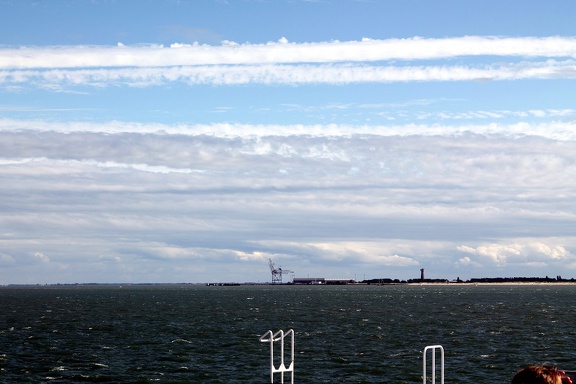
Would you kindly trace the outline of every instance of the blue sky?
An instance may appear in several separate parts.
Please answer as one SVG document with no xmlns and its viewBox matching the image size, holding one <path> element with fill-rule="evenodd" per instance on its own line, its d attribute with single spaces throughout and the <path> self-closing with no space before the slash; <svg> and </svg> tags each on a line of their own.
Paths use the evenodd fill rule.
<svg viewBox="0 0 576 384">
<path fill-rule="evenodd" d="M 576 4 L 572 1 L 280 1 L 65 1 L 0 1 L 0 284 L 16 283 L 269 281 L 268 259 L 299 276 L 415 279 L 423 267 L 430 278 L 533 276 L 576 277 L 576 181 L 576 111 L 574 89 L 576 74 Z"/>
</svg>

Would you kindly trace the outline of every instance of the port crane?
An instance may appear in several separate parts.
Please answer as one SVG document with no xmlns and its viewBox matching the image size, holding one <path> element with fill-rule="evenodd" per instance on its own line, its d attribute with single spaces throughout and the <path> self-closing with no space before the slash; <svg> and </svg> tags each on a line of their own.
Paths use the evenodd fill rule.
<svg viewBox="0 0 576 384">
<path fill-rule="evenodd" d="M 284 270 L 280 267 L 276 268 L 274 264 L 270 258 L 269 261 L 269 265 L 272 277 L 272 284 L 282 284 L 282 275 L 284 274 L 293 273 L 293 271 L 288 270 Z"/>
</svg>

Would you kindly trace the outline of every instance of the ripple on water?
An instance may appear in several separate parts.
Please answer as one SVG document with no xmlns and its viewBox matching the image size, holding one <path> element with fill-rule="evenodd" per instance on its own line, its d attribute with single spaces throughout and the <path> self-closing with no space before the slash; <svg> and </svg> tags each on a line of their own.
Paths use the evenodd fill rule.
<svg viewBox="0 0 576 384">
<path fill-rule="evenodd" d="M 4 314 L 0 319 L 0 381 L 10 383 L 63 382 L 163 383 L 248 383 L 267 382 L 269 375 L 269 346 L 257 340 L 267 330 L 294 329 L 296 341 L 296 378 L 298 383 L 367 383 L 422 383 L 422 350 L 428 344 L 442 344 L 446 352 L 446 381 L 473 382 L 493 378 L 493 382 L 508 382 L 514 371 L 527 363 L 553 361 L 568 369 L 576 369 L 576 355 L 572 344 L 576 333 L 572 323 L 576 310 L 572 305 L 576 286 L 529 287 L 521 286 L 342 286 L 338 287 L 254 286 L 226 287 L 173 286 L 81 287 L 0 287 L 0 302 Z"/>
</svg>

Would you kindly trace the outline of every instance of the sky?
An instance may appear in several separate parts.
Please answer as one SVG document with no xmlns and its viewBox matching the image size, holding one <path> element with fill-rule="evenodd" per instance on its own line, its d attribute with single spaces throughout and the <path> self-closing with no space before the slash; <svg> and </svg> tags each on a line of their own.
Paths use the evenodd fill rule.
<svg viewBox="0 0 576 384">
<path fill-rule="evenodd" d="M 294 277 L 419 279 L 422 267 L 428 279 L 526 276 L 576 278 L 576 32 L 574 0 L 493 0 L 316 0 L 0 0 L 0 284 L 271 282 L 269 260 L 286 271 L 284 282 Z"/>
</svg>

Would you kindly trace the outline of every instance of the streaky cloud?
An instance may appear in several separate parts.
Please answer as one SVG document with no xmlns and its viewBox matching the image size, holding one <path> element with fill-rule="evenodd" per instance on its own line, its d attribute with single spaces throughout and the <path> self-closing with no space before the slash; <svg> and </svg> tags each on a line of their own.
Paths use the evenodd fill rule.
<svg viewBox="0 0 576 384">
<path fill-rule="evenodd" d="M 440 59 L 461 56 L 479 56 L 566 57 L 576 58 L 576 38 L 566 37 L 501 37 L 465 36 L 461 37 L 439 39 L 419 38 L 377 40 L 364 38 L 360 41 L 297 43 L 282 42 L 263 44 L 239 44 L 227 42 L 220 46 L 212 46 L 196 44 L 172 44 L 169 48 L 161 45 L 137 46 L 128 46 L 121 44 L 117 46 L 66 46 L 5 48 L 0 50 L 0 68 L 7 69 L 116 67 L 150 67 L 194 65 L 246 64 L 301 63 L 327 63 L 369 61 Z"/>
<path fill-rule="evenodd" d="M 111 134 L 131 133 L 157 135 L 208 136 L 222 138 L 248 138 L 274 136 L 285 137 L 292 136 L 315 137 L 332 137 L 362 135 L 387 136 L 449 136 L 469 134 L 478 134 L 494 136 L 513 137 L 534 136 L 561 141 L 576 141 L 576 121 L 554 121 L 538 123 L 521 122 L 508 124 L 500 124 L 492 121 L 486 124 L 461 124 L 457 125 L 441 124 L 370 125 L 326 124 L 294 124 L 290 125 L 272 124 L 240 124 L 224 123 L 202 124 L 179 124 L 141 123 L 117 121 L 99 122 L 54 122 L 39 120 L 18 120 L 5 118 L 0 120 L 0 132 L 58 132 L 62 133 L 85 132 Z"/>
<path fill-rule="evenodd" d="M 576 79 L 576 60 L 559 61 L 549 60 L 544 62 L 507 64 L 480 66 L 468 65 L 452 66 L 440 65 L 418 66 L 380 66 L 344 64 L 320 65 L 303 64 L 299 65 L 232 65 L 196 66 L 77 69 L 17 70 L 0 70 L 0 85 L 4 87 L 32 86 L 57 90 L 64 88 L 88 86 L 95 87 L 124 86 L 139 87 L 160 86 L 180 81 L 191 86 L 207 84 L 224 86 L 229 85 L 254 84 L 272 85 L 276 84 L 287 85 L 325 84 L 339 85 L 361 83 L 435 82 L 444 81 L 491 81 L 541 79 Z"/>
</svg>

